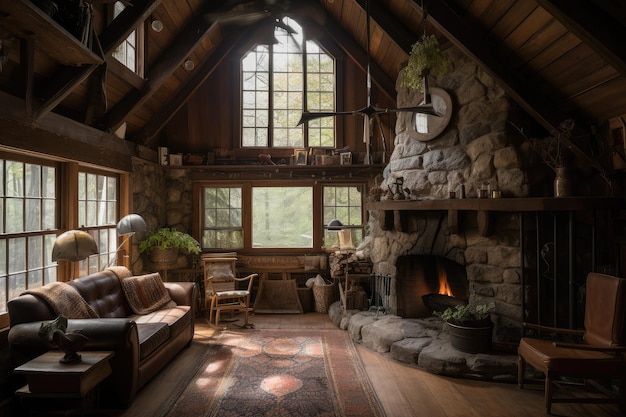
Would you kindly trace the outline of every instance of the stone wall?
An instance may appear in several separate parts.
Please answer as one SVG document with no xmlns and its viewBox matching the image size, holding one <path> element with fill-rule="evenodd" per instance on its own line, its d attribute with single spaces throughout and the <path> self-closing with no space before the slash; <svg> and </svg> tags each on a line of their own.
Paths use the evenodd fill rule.
<svg viewBox="0 0 626 417">
<path fill-rule="evenodd" d="M 192 184 L 186 169 L 164 168 L 162 166 L 135 158 L 133 162 L 133 171 L 131 175 L 132 193 L 133 198 L 132 211 L 142 216 L 146 222 L 148 232 L 164 227 L 175 228 L 183 232 L 191 234 L 192 220 Z M 139 274 L 145 271 L 150 271 L 154 270 L 145 256 L 139 254 L 138 245 L 144 235 L 137 234 L 132 241 L 132 258 L 130 262 L 131 268 L 134 274 Z M 175 268 L 185 268 L 189 266 L 190 260 L 185 256 L 180 255 Z"/>
<path fill-rule="evenodd" d="M 507 136 L 507 119 L 511 110 L 510 99 L 491 77 L 453 48 L 448 52 L 453 68 L 448 74 L 432 82 L 431 86 L 442 88 L 452 96 L 453 116 L 446 130 L 438 137 L 426 142 L 417 141 L 410 134 L 411 114 L 400 113 L 396 126 L 395 146 L 381 186 L 385 190 L 401 176 L 404 180 L 404 186 L 419 198 L 448 199 L 450 189 L 456 191 L 458 197 L 463 184 L 467 198 L 476 198 L 478 189 L 488 182 L 491 189 L 501 190 L 503 197 L 522 197 L 528 195 L 528 180 L 523 168 L 522 155 Z M 409 225 L 404 231 L 384 230 L 378 212 L 370 212 L 370 231 L 367 241 L 375 272 L 392 275 L 392 313 L 396 305 L 395 281 L 402 278 L 396 276 L 396 259 L 402 255 L 433 255 L 442 256 L 466 266 L 471 303 L 495 301 L 496 339 L 509 340 L 518 337 L 522 319 L 520 281 L 521 263 L 519 239 L 519 217 L 511 213 L 494 214 L 494 234 L 487 237 L 479 235 L 475 212 L 466 213 L 459 233 L 451 233 L 447 226 L 446 212 L 413 212 L 409 219 Z M 418 105 L 419 94 L 402 87 L 398 79 L 398 103 L 400 107 Z"/>
</svg>

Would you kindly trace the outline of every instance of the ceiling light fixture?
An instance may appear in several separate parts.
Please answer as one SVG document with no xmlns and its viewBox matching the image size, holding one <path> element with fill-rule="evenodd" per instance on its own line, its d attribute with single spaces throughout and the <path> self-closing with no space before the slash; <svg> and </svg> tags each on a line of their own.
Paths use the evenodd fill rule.
<svg viewBox="0 0 626 417">
<path fill-rule="evenodd" d="M 195 64 L 194 63 L 191 59 L 187 58 L 184 62 L 184 68 L 188 71 L 190 71 L 194 69 L 195 68 Z"/>
<path fill-rule="evenodd" d="M 152 30 L 158 33 L 159 33 L 163 30 L 164 26 L 162 22 L 159 20 L 152 17 L 151 18 L 151 26 Z"/>
</svg>

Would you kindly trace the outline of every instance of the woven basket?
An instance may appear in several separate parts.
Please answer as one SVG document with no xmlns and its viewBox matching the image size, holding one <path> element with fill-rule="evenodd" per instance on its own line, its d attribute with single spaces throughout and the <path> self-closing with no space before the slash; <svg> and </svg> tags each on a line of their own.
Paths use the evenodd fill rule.
<svg viewBox="0 0 626 417">
<path fill-rule="evenodd" d="M 156 248 L 151 251 L 150 255 L 150 259 L 153 263 L 164 264 L 171 264 L 176 263 L 178 254 L 178 248 L 170 247 L 171 248 L 161 249 Z"/>
<path fill-rule="evenodd" d="M 321 313 L 327 313 L 330 305 L 336 300 L 335 291 L 335 287 L 333 284 L 327 285 L 318 285 L 314 284 L 312 288 L 313 288 L 313 292 L 315 304 L 315 311 Z"/>
</svg>

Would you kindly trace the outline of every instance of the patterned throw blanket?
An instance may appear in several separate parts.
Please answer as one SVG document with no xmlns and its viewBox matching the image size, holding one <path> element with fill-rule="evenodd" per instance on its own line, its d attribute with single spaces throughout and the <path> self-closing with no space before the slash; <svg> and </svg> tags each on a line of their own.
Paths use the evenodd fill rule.
<svg viewBox="0 0 626 417">
<path fill-rule="evenodd" d="M 53 282 L 42 287 L 26 291 L 21 294 L 31 294 L 40 298 L 45 301 L 56 314 L 69 318 L 75 319 L 94 318 L 100 317 L 93 309 L 82 297 L 75 288 L 68 284 L 63 282 Z"/>
</svg>

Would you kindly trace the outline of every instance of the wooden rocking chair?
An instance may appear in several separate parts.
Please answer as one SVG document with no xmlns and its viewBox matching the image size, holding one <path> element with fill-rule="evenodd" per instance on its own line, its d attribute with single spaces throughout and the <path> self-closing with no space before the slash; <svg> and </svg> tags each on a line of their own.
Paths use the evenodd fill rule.
<svg viewBox="0 0 626 417">
<path fill-rule="evenodd" d="M 225 257 L 203 256 L 205 298 L 204 307 L 209 309 L 209 322 L 212 324 L 215 316 L 214 325 L 219 326 L 221 311 L 230 311 L 232 316 L 236 312 L 243 312 L 245 317 L 244 325 L 240 327 L 250 328 L 254 326 L 248 322 L 249 317 L 251 292 L 254 279 L 259 274 L 251 274 L 245 277 L 240 278 L 236 277 L 236 257 Z M 247 288 L 241 289 L 238 288 L 238 284 L 247 281 Z"/>
</svg>

